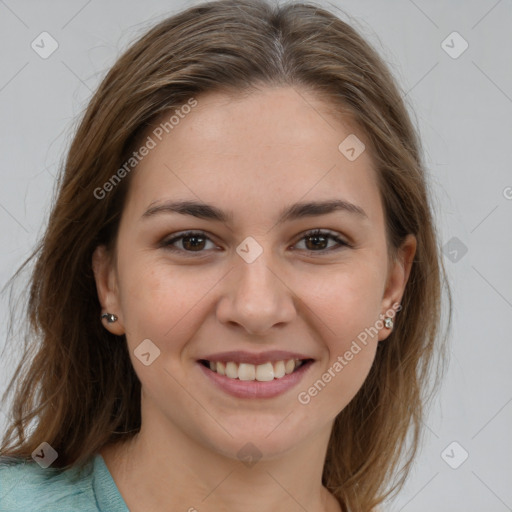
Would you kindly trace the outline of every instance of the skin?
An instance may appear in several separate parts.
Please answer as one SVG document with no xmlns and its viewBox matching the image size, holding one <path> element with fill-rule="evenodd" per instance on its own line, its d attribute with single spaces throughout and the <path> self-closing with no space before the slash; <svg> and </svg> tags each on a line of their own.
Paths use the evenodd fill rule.
<svg viewBox="0 0 512 512">
<path fill-rule="evenodd" d="M 387 259 L 384 214 L 369 149 L 350 162 L 337 147 L 351 133 L 370 146 L 363 132 L 347 120 L 330 117 L 328 106 L 308 91 L 286 87 L 262 89 L 252 94 L 235 97 L 211 92 L 197 97 L 198 104 L 141 162 L 133 175 L 118 234 L 115 255 L 108 255 L 102 245 L 94 252 L 93 263 L 99 299 L 104 311 L 118 315 L 118 322 L 103 325 L 114 334 L 126 334 L 132 364 L 142 384 L 140 433 L 128 444 L 106 446 L 101 453 L 130 510 L 237 511 L 338 511 L 340 506 L 320 481 L 333 421 L 360 389 L 374 360 L 378 342 L 384 342 L 391 330 L 383 327 L 306 406 L 298 401 L 297 394 L 308 389 L 350 348 L 352 341 L 402 298 L 416 248 L 416 239 L 410 234 L 394 261 Z M 214 387 L 199 369 L 196 359 L 207 354 L 230 350 L 264 351 L 273 349 L 299 351 L 316 360 L 297 387 L 276 398 L 253 400 L 233 397 Z M 222 222 L 173 213 L 163 213 L 140 219 L 149 206 L 168 199 L 202 201 L 232 212 L 233 222 Z M 367 218 L 343 210 L 275 224 L 280 210 L 292 203 L 342 198 L 363 208 Z M 203 231 L 210 240 L 200 241 L 200 253 L 184 238 L 174 243 L 177 253 L 158 244 L 185 230 Z M 246 263 L 235 250 L 247 236 L 253 237 L 264 251 L 254 262 Z M 160 349 L 160 356 L 145 367 L 133 353 L 144 339 L 149 339 Z M 263 455 L 251 468 L 240 462 L 237 452 L 250 441 Z M 328 230 L 352 245 L 338 247 L 336 241 L 304 238 L 304 232 L 315 229 Z"/>
</svg>

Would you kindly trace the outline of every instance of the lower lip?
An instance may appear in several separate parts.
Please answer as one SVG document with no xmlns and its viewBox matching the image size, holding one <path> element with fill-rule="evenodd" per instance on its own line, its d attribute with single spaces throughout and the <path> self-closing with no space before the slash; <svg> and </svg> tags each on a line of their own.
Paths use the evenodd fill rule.
<svg viewBox="0 0 512 512">
<path fill-rule="evenodd" d="M 252 398 L 254 399 L 275 397 L 284 393 L 298 384 L 315 361 L 308 361 L 295 371 L 281 378 L 270 381 L 245 381 L 237 379 L 233 379 L 219 374 L 211 370 L 198 362 L 197 363 L 204 375 L 212 381 L 221 389 L 225 392 L 235 397 L 242 398 Z"/>
</svg>

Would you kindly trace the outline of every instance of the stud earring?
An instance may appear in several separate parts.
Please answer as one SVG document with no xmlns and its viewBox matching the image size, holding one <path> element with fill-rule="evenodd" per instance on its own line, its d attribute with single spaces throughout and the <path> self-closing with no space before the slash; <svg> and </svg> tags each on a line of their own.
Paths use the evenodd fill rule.
<svg viewBox="0 0 512 512">
<path fill-rule="evenodd" d="M 116 315 L 109 313 L 105 313 L 101 315 L 101 317 L 102 319 L 106 319 L 108 323 L 112 323 L 116 321 L 117 321 L 118 317 Z"/>
<path fill-rule="evenodd" d="M 390 329 L 394 327 L 393 326 L 394 324 L 392 319 L 390 318 L 392 317 L 385 317 L 384 322 L 385 327 Z"/>
</svg>

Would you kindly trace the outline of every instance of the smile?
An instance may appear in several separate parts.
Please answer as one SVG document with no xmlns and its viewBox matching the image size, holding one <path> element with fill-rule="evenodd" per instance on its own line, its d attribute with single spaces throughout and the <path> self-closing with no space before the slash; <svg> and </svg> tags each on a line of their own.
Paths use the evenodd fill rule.
<svg viewBox="0 0 512 512">
<path fill-rule="evenodd" d="M 231 379 L 237 379 L 243 381 L 252 381 L 267 382 L 276 379 L 280 379 L 294 372 L 309 360 L 292 359 L 282 360 L 256 365 L 248 363 L 237 363 L 233 361 L 229 361 L 225 362 L 217 361 L 200 360 L 201 364 L 209 369 L 213 372 Z"/>
<path fill-rule="evenodd" d="M 260 364 L 254 364 L 246 362 L 220 361 L 211 361 L 207 359 L 201 359 L 196 361 L 196 367 L 206 378 L 209 384 L 213 384 L 214 388 L 234 397 L 245 399 L 267 399 L 279 396 L 296 387 L 315 364 L 315 359 L 288 359 L 268 361 Z"/>
</svg>

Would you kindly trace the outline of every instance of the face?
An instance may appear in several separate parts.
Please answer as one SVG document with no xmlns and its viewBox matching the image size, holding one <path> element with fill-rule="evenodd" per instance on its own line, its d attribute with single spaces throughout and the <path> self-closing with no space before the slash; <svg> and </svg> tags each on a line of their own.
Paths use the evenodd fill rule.
<svg viewBox="0 0 512 512">
<path fill-rule="evenodd" d="M 382 325 L 382 317 L 401 300 L 415 248 L 414 238 L 409 236 L 396 260 L 388 260 L 383 209 L 367 138 L 355 125 L 329 115 L 329 106 L 310 93 L 289 88 L 271 88 L 236 98 L 215 92 L 197 96 L 197 105 L 160 141 L 153 135 L 156 144 L 134 170 L 120 224 L 115 255 L 110 259 L 101 246 L 92 259 L 102 309 L 118 316 L 118 321 L 104 326 L 116 334 L 126 334 L 132 364 L 142 384 L 143 426 L 158 423 L 165 431 L 179 430 L 205 447 L 234 458 L 243 445 L 250 441 L 268 458 L 298 447 L 330 428 L 335 417 L 346 406 L 361 387 L 374 360 L 378 343 L 384 343 L 391 330 Z M 367 146 L 355 160 L 347 158 L 338 145 L 352 134 Z M 222 365 L 216 364 L 217 374 L 199 361 L 214 359 L 228 363 L 234 379 L 222 374 Z M 181 213 L 169 204 L 181 201 L 204 203 L 212 208 L 181 208 Z M 295 359 L 310 361 L 286 375 L 286 360 Z M 324 206 L 338 200 L 337 208 Z"/>
</svg>

